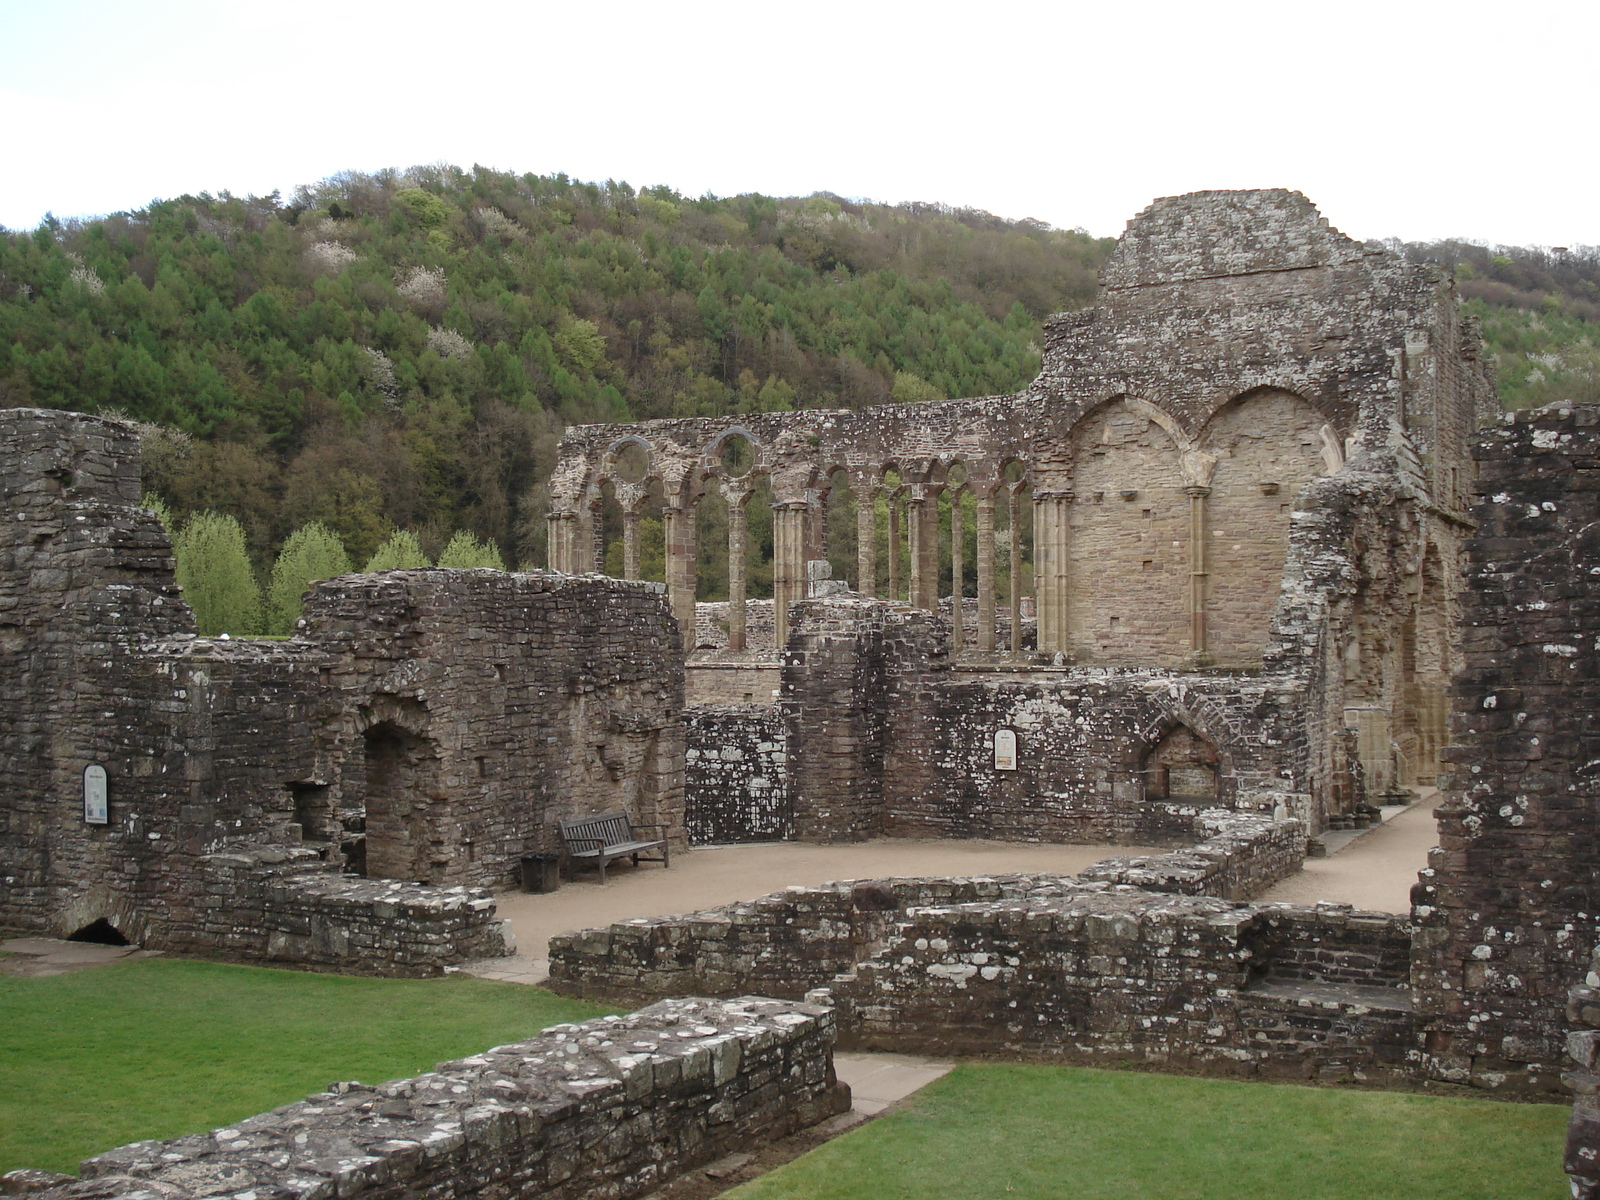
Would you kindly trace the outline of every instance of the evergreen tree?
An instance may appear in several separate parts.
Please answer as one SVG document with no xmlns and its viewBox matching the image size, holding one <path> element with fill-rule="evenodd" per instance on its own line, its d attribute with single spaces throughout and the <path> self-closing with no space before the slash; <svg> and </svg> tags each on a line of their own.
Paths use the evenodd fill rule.
<svg viewBox="0 0 1600 1200">
<path fill-rule="evenodd" d="M 492 543 L 480 542 L 476 536 L 466 531 L 458 531 L 452 538 L 441 555 L 438 566 L 442 568 L 490 568 L 502 571 L 506 569 L 499 551 Z"/>
<path fill-rule="evenodd" d="M 260 632 L 262 597 L 246 551 L 244 529 L 233 516 L 207 511 L 193 515 L 174 539 L 177 580 L 195 615 L 198 632 L 205 637 L 225 633 L 248 636 Z"/>
<path fill-rule="evenodd" d="M 420 569 L 432 566 L 423 552 L 415 535 L 404 529 L 393 534 L 370 558 L 364 569 L 367 573 L 400 569 Z"/>
<path fill-rule="evenodd" d="M 338 536 L 322 524 L 314 522 L 295 530 L 286 540 L 273 568 L 267 596 L 267 633 L 277 635 L 291 634 L 301 614 L 305 592 L 314 582 L 350 573 L 352 569 L 348 555 Z"/>
</svg>

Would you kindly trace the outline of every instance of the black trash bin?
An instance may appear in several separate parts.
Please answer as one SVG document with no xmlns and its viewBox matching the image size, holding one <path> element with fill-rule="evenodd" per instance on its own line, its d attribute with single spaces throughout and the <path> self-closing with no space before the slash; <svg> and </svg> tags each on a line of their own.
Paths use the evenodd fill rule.
<svg viewBox="0 0 1600 1200">
<path fill-rule="evenodd" d="M 522 891 L 530 893 L 546 893 L 556 891 L 560 885 L 559 871 L 560 855 L 553 853 L 528 853 L 520 857 Z"/>
</svg>

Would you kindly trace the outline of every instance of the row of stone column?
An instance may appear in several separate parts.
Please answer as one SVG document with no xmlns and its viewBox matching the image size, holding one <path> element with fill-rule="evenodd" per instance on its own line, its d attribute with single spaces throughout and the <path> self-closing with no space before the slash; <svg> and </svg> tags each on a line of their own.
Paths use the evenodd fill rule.
<svg viewBox="0 0 1600 1200">
<path fill-rule="evenodd" d="M 1023 485 L 1000 484 L 986 490 L 975 489 L 977 626 L 974 640 L 979 652 L 1018 651 L 1023 587 L 1021 527 Z M 931 611 L 938 607 L 940 547 L 937 502 L 942 488 L 934 485 L 912 485 L 887 491 L 888 596 Z M 789 606 L 806 595 L 806 561 L 823 556 L 826 539 L 826 492 L 816 492 L 808 499 L 773 503 L 773 590 L 776 645 L 787 641 Z M 1048 651 L 1065 647 L 1067 535 L 1069 492 L 1044 492 L 1033 496 L 1035 528 L 1035 584 L 1039 599 L 1039 649 Z M 667 591 L 674 616 L 692 637 L 697 553 L 694 509 L 670 505 L 662 507 Z M 548 515 L 550 566 L 566 572 L 603 571 L 605 558 L 603 527 L 599 514 L 557 509 Z M 737 650 L 746 647 L 747 529 L 742 517 L 750 492 L 725 489 L 728 512 L 729 647 Z M 956 646 L 967 644 L 961 600 L 965 584 L 965 517 L 959 489 L 951 494 L 952 631 Z M 875 595 L 877 572 L 876 506 L 868 495 L 857 505 L 858 589 L 863 595 Z M 997 551 L 996 508 L 1006 506 L 1010 637 L 1006 646 L 997 646 Z M 638 509 L 623 512 L 623 576 L 639 577 Z M 910 568 L 902 579 L 902 547 Z"/>
</svg>

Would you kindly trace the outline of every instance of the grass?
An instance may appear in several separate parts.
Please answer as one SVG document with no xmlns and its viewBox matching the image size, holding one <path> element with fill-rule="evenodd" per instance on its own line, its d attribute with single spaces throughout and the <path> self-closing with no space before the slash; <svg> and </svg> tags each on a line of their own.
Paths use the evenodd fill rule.
<svg viewBox="0 0 1600 1200">
<path fill-rule="evenodd" d="M 1282 1200 L 1559 1200 L 1568 1194 L 1560 1164 L 1568 1107 L 1249 1083 L 1062 1067 L 1019 1065 L 965 1065 L 926 1088 L 911 1104 L 727 1194 L 726 1200 L 905 1200 L 1015 1197 L 1019 1200 Z"/>
<path fill-rule="evenodd" d="M 166 959 L 148 959 L 44 978 L 0 977 L 0 1173 L 23 1166 L 74 1172 L 81 1159 L 135 1140 L 204 1131 L 298 1099 L 343 1078 L 373 1083 L 426 1071 L 436 1063 L 532 1035 L 547 1025 L 617 1010 L 560 998 L 540 989 L 457 976 L 434 980 L 398 980 L 340 976 Z"/>
</svg>

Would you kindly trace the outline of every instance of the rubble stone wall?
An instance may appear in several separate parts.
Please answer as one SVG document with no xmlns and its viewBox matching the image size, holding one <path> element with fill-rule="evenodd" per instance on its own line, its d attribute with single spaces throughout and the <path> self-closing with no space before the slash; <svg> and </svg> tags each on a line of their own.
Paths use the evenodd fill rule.
<svg viewBox="0 0 1600 1200">
<path fill-rule="evenodd" d="M 1261 949 L 1319 940 L 1320 930 L 1344 917 L 1398 932 L 1406 919 L 1385 914 L 1318 913 L 1279 906 L 1256 908 L 1212 900 L 1121 890 L 913 909 L 878 954 L 857 966 L 854 979 L 836 981 L 843 1043 L 853 1048 L 940 1054 L 954 1053 L 1114 1062 L 1140 1061 L 1199 1073 L 1391 1083 L 1404 1078 L 1414 1032 L 1403 972 L 1367 986 L 1279 980 Z"/>
<path fill-rule="evenodd" d="M 790 795 L 786 744 L 782 719 L 773 707 L 731 707 L 686 709 L 685 821 L 689 842 L 701 844 L 783 840 L 792 834 L 793 812 Z"/>
<path fill-rule="evenodd" d="M 827 986 L 838 1006 L 842 1045 L 911 1052 L 1144 1061 L 1211 1073 L 1393 1082 L 1407 1073 L 1415 1033 L 1407 981 L 1410 938 L 1406 917 L 1353 911 L 1347 906 L 1249 905 L 1046 875 L 954 880 L 876 879 L 789 890 L 752 902 L 679 917 L 631 921 L 551 939 L 551 986 L 568 993 L 635 999 L 686 990 L 732 995 L 751 986 L 793 997 Z"/>
<path fill-rule="evenodd" d="M 682 999 L 661 1002 L 634 1013 L 551 1027 L 538 1036 L 449 1062 L 424 1075 L 380 1084 L 335 1083 L 326 1092 L 206 1134 L 133 1144 L 88 1159 L 81 1166 L 82 1181 L 38 1192 L 39 1200 L 99 1200 L 156 1195 L 172 1200 L 223 1194 L 392 1200 L 424 1194 L 446 1200 L 487 1195 L 565 1200 L 602 1195 L 624 1199 L 654 1190 L 679 1174 L 730 1153 L 787 1135 L 849 1108 L 849 1092 L 833 1072 L 834 1015 L 830 1008 L 747 997 L 725 1001 Z"/>
<path fill-rule="evenodd" d="M 895 878 L 831 883 L 820 887 L 791 887 L 756 900 L 685 915 L 632 920 L 553 938 L 550 945 L 551 979 L 557 989 L 604 997 L 653 998 L 689 992 L 722 995 L 750 991 L 796 998 L 852 967 L 881 945 L 891 926 L 913 908 L 1106 889 L 1119 884 L 1178 894 L 1246 899 L 1299 869 L 1304 843 L 1303 826 L 1296 820 L 1215 810 L 1197 815 L 1191 828 L 1205 840 L 1173 854 L 1107 859 L 1077 877 L 1043 874 L 941 879 Z"/>
<path fill-rule="evenodd" d="M 1476 534 L 1467 544 L 1466 589 L 1462 597 L 1464 662 L 1453 687 L 1448 772 L 1436 812 L 1441 839 L 1413 896 L 1420 929 L 1413 981 L 1427 1022 L 1423 1068 L 1434 1078 L 1503 1091 L 1554 1091 L 1564 1061 L 1569 1028 L 1562 1014 L 1567 990 L 1581 981 L 1598 933 L 1596 812 L 1600 810 L 1600 736 L 1593 724 L 1600 705 L 1600 591 L 1600 407 L 1561 404 L 1509 416 L 1482 436 Z"/>
<path fill-rule="evenodd" d="M 557 817 L 621 807 L 682 837 L 682 660 L 676 628 L 653 585 L 535 573 L 420 571 L 346 577 L 316 585 L 297 636 L 287 641 L 194 637 L 192 616 L 173 579 L 170 541 L 154 515 L 138 508 L 138 444 L 131 426 L 73 413 L 11 408 L 0 418 L 0 726 L 0 924 L 66 936 L 104 919 L 131 942 L 180 949 L 414 973 L 502 949 L 500 929 L 479 888 L 511 881 L 521 852 L 555 849 Z M 107 772 L 108 821 L 85 821 L 83 771 L 93 763 Z M 395 883 L 383 888 L 339 884 L 346 851 L 357 869 Z"/>
</svg>

